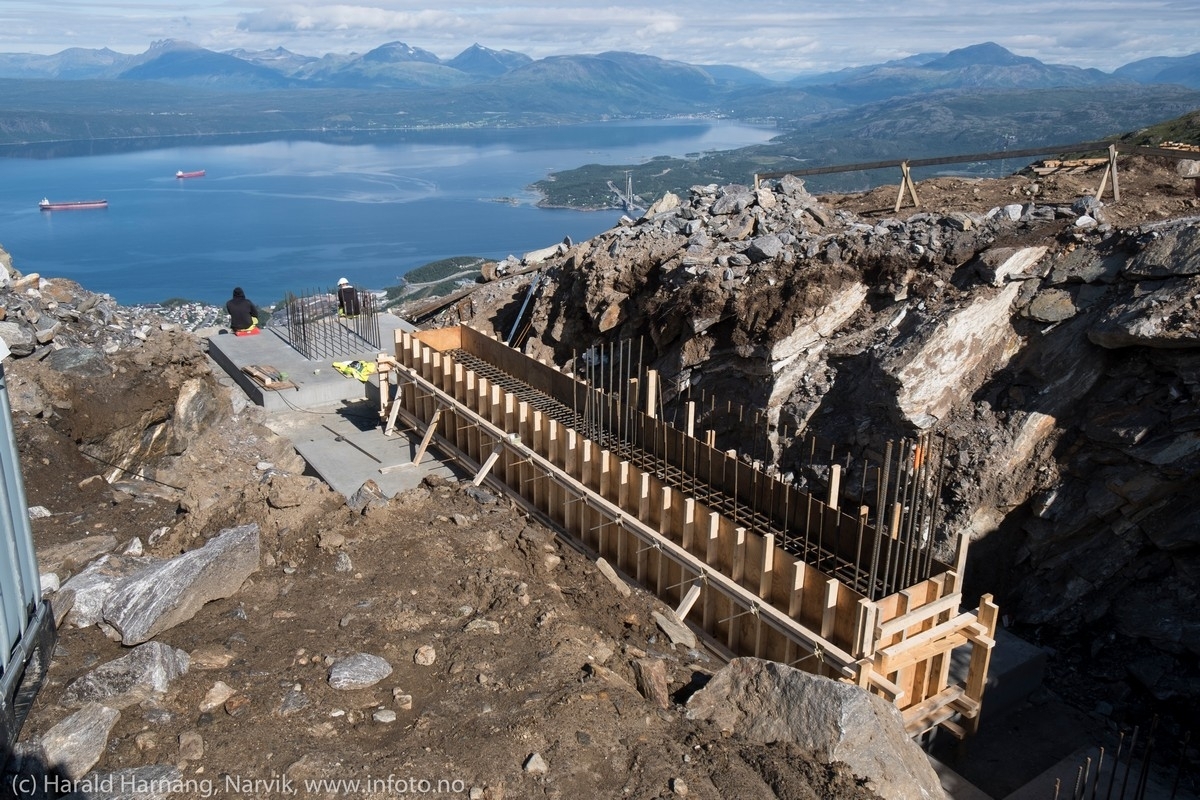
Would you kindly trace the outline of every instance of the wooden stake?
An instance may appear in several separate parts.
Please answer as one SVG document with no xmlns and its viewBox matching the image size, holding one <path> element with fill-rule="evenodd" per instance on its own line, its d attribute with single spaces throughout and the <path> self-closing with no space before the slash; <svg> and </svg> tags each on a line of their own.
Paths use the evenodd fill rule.
<svg viewBox="0 0 1200 800">
<path fill-rule="evenodd" d="M 419 465 L 436 431 L 443 409 L 440 405 L 431 418 L 421 442 L 412 460 L 412 465 Z"/>
</svg>

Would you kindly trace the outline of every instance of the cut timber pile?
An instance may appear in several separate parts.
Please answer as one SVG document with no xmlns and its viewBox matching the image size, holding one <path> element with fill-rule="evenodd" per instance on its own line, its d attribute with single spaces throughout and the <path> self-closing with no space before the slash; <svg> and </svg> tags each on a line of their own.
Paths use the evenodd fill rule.
<svg viewBox="0 0 1200 800">
<path fill-rule="evenodd" d="M 270 365 L 247 365 L 241 370 L 249 375 L 264 388 L 275 390 L 297 387 L 294 383 L 286 379 L 282 372 Z"/>
</svg>

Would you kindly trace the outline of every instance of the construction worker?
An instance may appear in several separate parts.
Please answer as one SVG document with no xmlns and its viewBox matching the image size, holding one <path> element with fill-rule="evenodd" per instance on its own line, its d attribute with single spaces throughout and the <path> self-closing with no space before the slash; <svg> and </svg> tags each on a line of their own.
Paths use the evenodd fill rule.
<svg viewBox="0 0 1200 800">
<path fill-rule="evenodd" d="M 259 313 L 254 303 L 246 298 L 244 291 L 240 286 L 233 289 L 232 297 L 226 304 L 226 309 L 230 316 L 230 326 L 234 334 L 240 336 L 257 335 L 260 331 L 258 326 L 259 320 Z"/>
<path fill-rule="evenodd" d="M 344 276 L 338 282 L 337 298 L 338 302 L 338 313 L 340 317 L 354 318 L 361 314 L 361 302 L 356 290 Z"/>
</svg>

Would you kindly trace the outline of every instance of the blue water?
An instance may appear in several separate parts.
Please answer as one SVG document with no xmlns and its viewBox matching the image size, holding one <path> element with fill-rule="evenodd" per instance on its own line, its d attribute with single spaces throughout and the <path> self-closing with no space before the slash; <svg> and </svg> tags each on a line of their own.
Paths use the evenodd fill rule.
<svg viewBox="0 0 1200 800">
<path fill-rule="evenodd" d="M 72 155 L 72 148 L 0 148 L 0 247 L 9 252 L 18 271 L 73 279 L 92 291 L 110 293 L 122 304 L 151 303 L 174 297 L 222 304 L 238 284 L 259 304 L 273 304 L 287 293 L 328 288 L 343 276 L 363 288 L 396 285 L 407 270 L 438 259 L 461 255 L 502 258 L 555 244 L 567 236 L 580 242 L 614 226 L 620 212 L 540 209 L 528 186 L 551 172 L 591 163 L 620 164 L 764 142 L 777 131 L 732 123 L 673 121 L 649 123 L 615 123 L 520 130 L 432 131 L 365 137 L 345 142 L 294 140 L 219 143 L 100 154 Z M 43 196 L 55 201 L 107 198 L 108 209 L 43 212 L 36 205 Z M 174 172 L 204 169 L 206 177 L 178 181 Z"/>
</svg>

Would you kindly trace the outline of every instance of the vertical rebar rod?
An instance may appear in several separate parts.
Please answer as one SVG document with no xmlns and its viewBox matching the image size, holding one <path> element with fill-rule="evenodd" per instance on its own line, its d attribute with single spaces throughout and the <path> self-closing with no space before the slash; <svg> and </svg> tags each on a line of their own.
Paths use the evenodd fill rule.
<svg viewBox="0 0 1200 800">
<path fill-rule="evenodd" d="M 1096 771 L 1094 780 L 1092 781 L 1091 800 L 1095 800 L 1097 791 L 1102 777 L 1105 759 L 1105 749 L 1102 745 L 1099 749 Z"/>
<path fill-rule="evenodd" d="M 1122 783 L 1121 793 L 1119 800 L 1124 800 L 1136 747 L 1137 737 L 1138 739 L 1139 728 L 1135 725 L 1131 738 L 1129 750 L 1126 763 L 1126 767 Z"/>
<path fill-rule="evenodd" d="M 1143 754 L 1142 764 L 1135 790 L 1134 800 L 1143 800 L 1147 782 L 1151 756 L 1155 742 L 1156 734 L 1159 719 L 1156 714 L 1152 720 L 1150 731 L 1146 739 L 1146 743 Z"/>
<path fill-rule="evenodd" d="M 1125 740 L 1125 732 L 1121 731 L 1119 735 L 1118 747 L 1114 758 L 1112 771 L 1110 775 L 1109 786 L 1106 795 L 1106 800 L 1111 800 L 1117 772 L 1120 764 L 1120 760 Z"/>
<path fill-rule="evenodd" d="M 870 568 L 868 576 L 868 597 L 872 600 L 879 600 L 876 590 L 876 586 L 883 534 L 883 528 L 882 524 L 883 516 L 882 509 L 877 505 L 875 532 L 875 537 Z M 876 485 L 878 493 L 879 483 L 883 480 L 881 467 L 876 467 L 877 474 Z"/>
<path fill-rule="evenodd" d="M 1175 776 L 1172 786 L 1169 800 L 1174 800 L 1178 790 L 1186 764 L 1191 735 L 1191 731 L 1187 731 L 1182 739 L 1180 751 L 1180 757 Z"/>
</svg>

